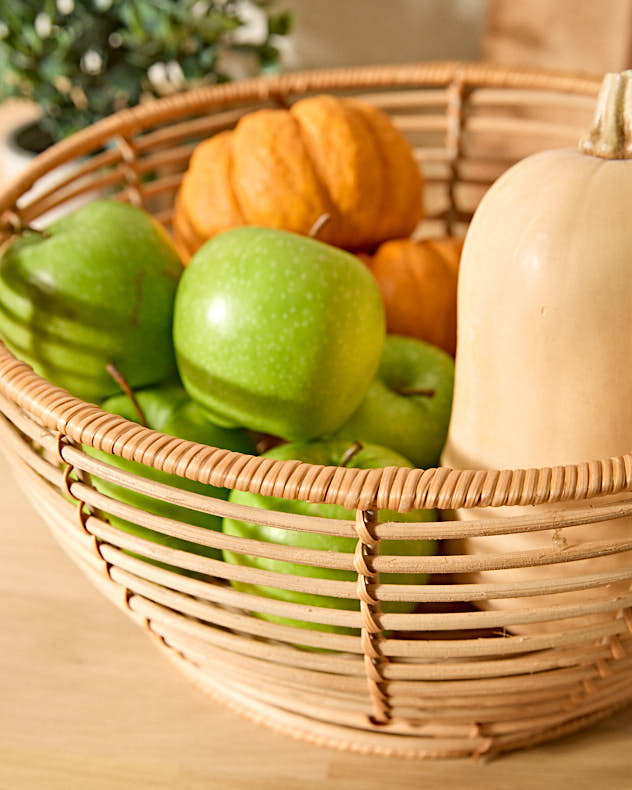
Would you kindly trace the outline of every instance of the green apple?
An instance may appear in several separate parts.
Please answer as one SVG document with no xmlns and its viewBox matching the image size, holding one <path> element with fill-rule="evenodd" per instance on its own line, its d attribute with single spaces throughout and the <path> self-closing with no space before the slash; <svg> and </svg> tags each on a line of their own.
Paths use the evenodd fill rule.
<svg viewBox="0 0 632 790">
<path fill-rule="evenodd" d="M 165 379 L 176 370 L 171 335 L 174 297 L 182 265 L 164 230 L 150 215 L 138 208 L 117 201 L 99 200 L 82 207 L 58 220 L 43 232 L 26 231 L 9 246 L 0 259 L 0 336 L 13 353 L 31 365 L 36 372 L 80 398 L 96 403 L 120 390 L 106 370 L 107 363 L 113 362 L 133 388 L 149 385 Z"/>
<path fill-rule="evenodd" d="M 406 458 L 386 448 L 370 445 L 355 445 L 346 441 L 296 443 L 281 445 L 265 453 L 264 457 L 285 460 L 295 459 L 313 464 L 338 466 L 342 463 L 351 468 L 373 469 L 388 466 L 413 466 Z M 222 521 L 225 534 L 299 547 L 332 551 L 354 553 L 357 542 L 355 538 L 339 537 L 258 525 L 226 518 Z M 290 513 L 340 519 L 355 519 L 355 513 L 338 505 L 311 503 L 270 497 L 233 490 L 228 498 L 231 502 Z M 355 572 L 309 566 L 239 554 L 223 550 L 225 561 L 244 566 L 315 578 L 354 581 L 357 577 Z M 235 582 L 231 582 L 235 588 L 253 594 L 306 605 L 345 609 L 359 609 L 358 601 Z M 382 540 L 379 545 L 379 553 L 391 555 L 430 555 L 436 553 L 436 541 L 410 541 Z M 379 514 L 382 521 L 431 521 L 437 518 L 435 510 L 419 510 L 404 514 L 382 509 Z M 268 620 L 310 629 L 342 633 L 353 633 L 353 629 L 292 620 L 269 615 L 259 615 Z M 382 574 L 383 582 L 402 584 L 424 584 L 428 580 L 425 574 Z M 383 604 L 383 610 L 389 612 L 411 612 L 415 604 L 388 602 Z M 345 463 L 345 456 L 357 448 L 357 452 Z"/>
<path fill-rule="evenodd" d="M 358 409 L 335 434 L 335 438 L 364 441 L 388 447 L 408 457 L 421 469 L 437 466 L 446 438 L 450 419 L 454 384 L 454 363 L 451 356 L 438 347 L 416 339 L 394 335 L 387 335 L 377 374 Z"/>
<path fill-rule="evenodd" d="M 242 430 L 227 430 L 211 424 L 202 409 L 191 401 L 179 383 L 166 382 L 159 386 L 137 392 L 135 397 L 144 414 L 150 428 L 187 440 L 248 454 L 254 453 L 254 446 L 247 432 Z M 141 508 L 147 512 L 217 531 L 221 530 L 221 518 L 211 514 L 203 513 L 137 493 L 93 475 L 93 482 L 98 491 L 116 500 Z M 84 446 L 85 452 L 93 457 L 135 474 L 188 491 L 223 499 L 228 497 L 229 491 L 163 472 L 139 463 L 108 454 L 88 446 Z M 112 525 L 126 532 L 166 546 L 218 559 L 220 555 L 218 550 L 168 536 L 110 514 L 106 516 Z M 103 409 L 136 422 L 140 421 L 139 414 L 129 397 L 121 395 L 106 399 Z"/>
<path fill-rule="evenodd" d="M 213 421 L 226 426 L 238 425 L 289 439 L 311 439 L 338 429 L 358 407 L 377 369 L 384 339 L 384 309 L 378 288 L 368 269 L 354 256 L 326 244 L 286 231 L 254 227 L 240 227 L 217 235 L 197 252 L 181 278 L 176 298 L 174 318 L 174 340 L 178 367 L 185 387 L 192 398 L 204 406 Z"/>
</svg>

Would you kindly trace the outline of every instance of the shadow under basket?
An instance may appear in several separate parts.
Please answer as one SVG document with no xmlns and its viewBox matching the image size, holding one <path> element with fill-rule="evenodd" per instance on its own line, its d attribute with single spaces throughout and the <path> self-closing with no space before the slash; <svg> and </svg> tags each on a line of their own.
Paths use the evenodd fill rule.
<svg viewBox="0 0 632 790">
<path fill-rule="evenodd" d="M 0 432 L 2 446 L 25 493 L 67 553 L 104 594 L 145 627 L 173 662 L 200 688 L 231 709 L 287 735 L 344 750 L 406 758 L 476 757 L 532 745 L 576 731 L 612 713 L 632 699 L 632 562 L 629 542 L 598 541 L 601 522 L 632 515 L 632 458 L 628 456 L 552 469 L 495 471 L 330 468 L 246 456 L 168 437 L 104 412 L 47 383 L 0 345 Z M 356 95 L 383 108 L 409 138 L 426 177 L 427 214 L 416 235 L 464 234 L 475 206 L 490 184 L 513 162 L 540 149 L 575 145 L 591 115 L 600 80 L 471 64 L 433 63 L 297 73 L 200 89 L 118 113 L 65 140 L 38 157 L 20 179 L 0 192 L 3 237 L 83 195 L 110 196 L 145 207 L 170 228 L 174 197 L 196 142 L 234 125 L 244 113 L 321 92 Z M 450 539 L 566 528 L 594 522 L 596 539 L 575 553 L 582 558 L 621 554 L 617 571 L 570 573 L 563 580 L 545 570 L 561 561 L 562 546 L 513 554 L 387 557 L 378 553 L 380 539 Z M 204 512 L 291 529 L 355 538 L 357 552 L 348 554 L 277 545 L 219 533 L 147 513 L 99 494 L 90 482 L 93 475 L 156 498 Z M 148 480 L 85 454 L 86 445 L 205 483 L 281 497 L 339 504 L 357 511 L 357 520 L 339 521 L 247 508 Z M 105 512 L 171 536 L 221 550 L 349 571 L 353 580 L 320 579 L 246 567 L 160 545 L 129 534 L 108 523 Z M 491 519 L 413 523 L 377 523 L 376 510 L 446 509 L 535 504 L 545 507 Z M 357 601 L 356 608 L 325 608 L 261 597 L 236 589 L 230 581 Z M 457 576 L 465 570 L 515 567 L 541 565 L 544 574 L 537 583 L 463 583 Z M 27 200 L 21 199 L 38 180 L 69 162 L 78 165 L 54 187 Z M 586 591 L 579 605 L 533 608 L 533 597 Z M 379 580 L 382 572 L 434 574 L 434 584 L 396 585 Z M 330 630 L 298 629 L 282 618 L 324 625 Z M 407 614 L 380 603 L 399 601 L 412 603 Z M 504 598 L 513 600 L 511 611 L 484 605 Z M 511 626 L 529 622 L 529 632 L 517 633 Z M 627 593 L 608 592 L 625 583 Z"/>
</svg>

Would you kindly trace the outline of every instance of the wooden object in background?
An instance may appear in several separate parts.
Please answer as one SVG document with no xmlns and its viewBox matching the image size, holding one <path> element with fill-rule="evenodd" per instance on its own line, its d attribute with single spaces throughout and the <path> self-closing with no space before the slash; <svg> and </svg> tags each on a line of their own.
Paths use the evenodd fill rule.
<svg viewBox="0 0 632 790">
<path fill-rule="evenodd" d="M 617 72 L 629 67 L 632 62 L 632 0 L 553 0 L 529 0 L 523 3 L 512 0 L 488 0 L 483 34 L 482 55 L 484 60 L 502 65 L 578 71 L 599 75 L 609 71 Z"/>
</svg>

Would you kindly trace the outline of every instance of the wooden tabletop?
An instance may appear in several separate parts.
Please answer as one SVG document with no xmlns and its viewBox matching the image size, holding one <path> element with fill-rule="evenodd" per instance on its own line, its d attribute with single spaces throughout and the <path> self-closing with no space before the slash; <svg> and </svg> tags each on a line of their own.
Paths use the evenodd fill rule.
<svg viewBox="0 0 632 790">
<path fill-rule="evenodd" d="M 0 789 L 4 790 L 240 790 L 313 790 L 325 788 L 350 790 L 484 788 L 488 790 L 535 788 L 546 790 L 564 782 L 570 790 L 621 790 L 632 787 L 632 708 L 583 733 L 549 745 L 496 758 L 488 764 L 473 765 L 470 761 L 410 762 L 357 756 L 310 746 L 276 734 L 240 718 L 218 706 L 187 682 L 140 628 L 98 593 L 52 539 L 41 519 L 17 488 L 4 457 L 0 454 Z"/>
</svg>

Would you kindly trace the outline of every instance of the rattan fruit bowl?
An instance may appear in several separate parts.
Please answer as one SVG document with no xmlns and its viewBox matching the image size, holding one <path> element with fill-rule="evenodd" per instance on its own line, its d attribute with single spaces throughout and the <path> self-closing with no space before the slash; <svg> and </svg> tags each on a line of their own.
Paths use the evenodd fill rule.
<svg viewBox="0 0 632 790">
<path fill-rule="evenodd" d="M 3 448 L 24 491 L 63 548 L 97 586 L 150 633 L 178 667 L 211 696 L 253 720 L 295 737 L 337 748 L 396 757 L 447 758 L 495 754 L 562 736 L 608 715 L 632 699 L 632 558 L 618 567 L 512 583 L 454 583 L 459 574 L 482 569 L 536 567 L 620 554 L 632 550 L 632 541 L 610 540 L 599 534 L 602 523 L 632 516 L 632 455 L 560 467 L 523 470 L 380 469 L 363 470 L 283 462 L 216 449 L 157 433 L 79 400 L 47 383 L 0 345 L 0 430 Z M 195 144 L 208 135 L 233 126 L 245 111 L 286 103 L 314 92 L 356 94 L 384 108 L 410 139 L 427 176 L 428 214 L 418 234 L 464 233 L 475 206 L 489 184 L 515 160 L 542 148 L 575 144 L 592 111 L 600 80 L 464 64 L 446 63 L 291 74 L 198 90 L 117 114 L 77 134 L 37 158 L 20 180 L 0 192 L 3 237 L 8 238 L 52 209 L 81 196 L 109 194 L 144 207 L 169 226 L 175 194 Z M 356 539 L 354 555 L 277 545 L 215 532 L 151 514 L 98 493 L 90 475 L 190 509 L 291 529 Z M 85 445 L 201 482 L 280 497 L 338 504 L 357 511 L 356 521 L 323 519 L 248 508 L 151 481 L 88 456 Z M 527 533 L 552 529 L 562 537 L 541 551 L 469 556 L 379 556 L 380 539 L 456 539 L 478 535 Z M 355 572 L 357 581 L 312 578 L 235 565 L 150 542 L 115 529 L 102 514 L 107 512 L 170 536 L 238 553 Z M 534 504 L 530 513 L 461 521 L 379 523 L 378 510 L 444 509 Z M 356 610 L 317 607 L 260 597 L 232 588 L 230 580 L 358 601 Z M 558 600 L 584 590 L 582 600 L 535 608 L 528 603 L 507 610 L 478 607 L 486 601 L 556 594 Z M 70 160 L 78 167 L 55 188 L 34 198 L 26 194 L 36 180 Z M 434 573 L 434 583 L 422 586 L 380 583 L 380 572 Z M 562 538 L 573 525 L 594 523 L 594 540 L 578 544 Z M 381 612 L 381 601 L 416 603 L 415 613 Z M 297 629 L 273 617 L 326 625 L 329 630 Z M 184 576 L 137 555 L 198 574 Z"/>
</svg>

